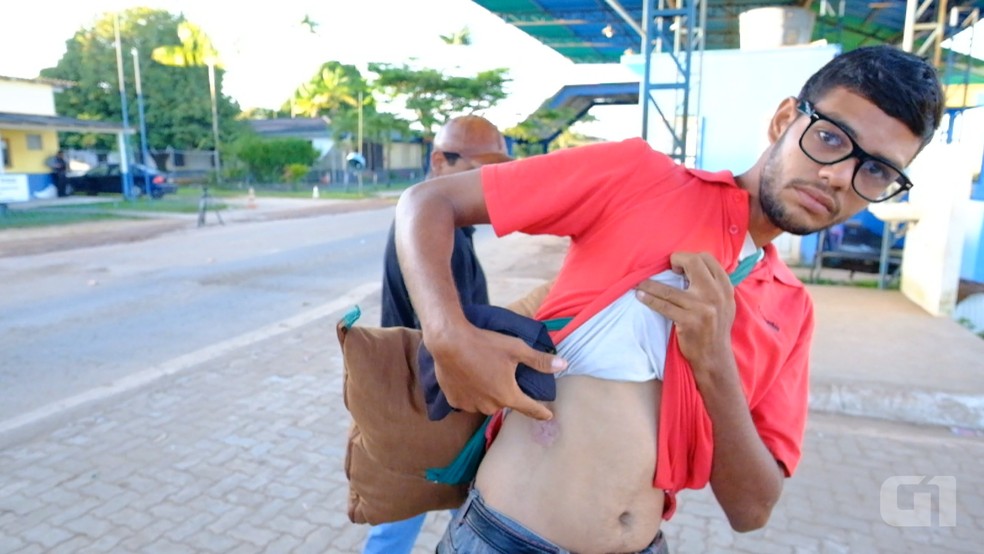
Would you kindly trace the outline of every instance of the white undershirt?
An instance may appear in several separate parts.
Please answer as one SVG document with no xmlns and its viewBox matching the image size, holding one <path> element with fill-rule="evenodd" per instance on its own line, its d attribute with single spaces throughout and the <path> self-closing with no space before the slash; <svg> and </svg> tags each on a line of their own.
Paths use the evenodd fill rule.
<svg viewBox="0 0 984 554">
<path fill-rule="evenodd" d="M 558 354 L 568 362 L 568 369 L 556 374 L 557 378 L 572 375 L 581 375 L 608 380 L 635 382 L 662 380 L 671 325 L 670 321 L 638 300 L 634 289 L 630 289 L 611 304 L 593 316 L 576 329 L 557 346 Z M 651 280 L 680 289 L 686 288 L 687 284 L 683 275 L 667 270 L 650 277 Z M 749 234 L 747 234 L 739 257 L 739 261 L 756 253 L 757 249 Z"/>
</svg>

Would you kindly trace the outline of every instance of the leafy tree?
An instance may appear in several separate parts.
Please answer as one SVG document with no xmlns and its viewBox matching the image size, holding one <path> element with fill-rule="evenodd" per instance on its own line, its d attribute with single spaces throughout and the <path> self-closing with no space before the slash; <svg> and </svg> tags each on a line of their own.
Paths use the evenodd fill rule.
<svg viewBox="0 0 984 554">
<path fill-rule="evenodd" d="M 359 133 L 360 99 L 362 103 L 361 110 L 363 140 L 389 146 L 395 133 L 405 137 L 411 136 L 410 123 L 392 114 L 378 112 L 371 88 L 355 66 L 330 61 L 323 64 L 312 78 L 297 89 L 289 102 L 283 108 L 289 109 L 291 114 L 309 117 L 327 116 L 331 123 L 332 134 L 336 140 L 347 140 L 351 151 L 358 150 L 357 139 Z"/>
<path fill-rule="evenodd" d="M 373 85 L 379 92 L 396 101 L 402 100 L 406 109 L 414 113 L 418 124 L 422 127 L 425 138 L 431 138 L 446 121 L 455 116 L 485 111 L 506 97 L 503 87 L 509 80 L 506 76 L 507 70 L 502 68 L 480 72 L 473 77 L 448 76 L 436 69 L 414 69 L 405 64 L 399 65 L 371 63 L 368 68 L 378 76 Z"/>
<path fill-rule="evenodd" d="M 263 139 L 254 135 L 245 134 L 238 139 L 231 149 L 236 158 L 246 166 L 247 170 L 255 180 L 262 182 L 276 182 L 286 175 L 289 167 L 297 165 L 310 166 L 318 159 L 319 153 L 308 141 L 301 139 Z M 291 175 L 297 172 L 297 167 L 289 169 Z"/>
<path fill-rule="evenodd" d="M 576 121 L 589 122 L 597 120 L 592 116 L 586 113 L 579 118 L 575 109 L 568 107 L 553 109 L 542 106 L 526 119 L 515 126 L 505 130 L 504 134 L 514 139 L 516 144 L 516 155 L 529 155 L 542 153 L 546 145 L 550 151 L 575 145 L 592 142 L 590 138 L 570 131 L 569 126 Z M 554 137 L 548 145 L 543 144 L 549 137 Z"/>
<path fill-rule="evenodd" d="M 136 47 L 140 61 L 149 149 L 160 150 L 170 146 L 177 149 L 212 148 L 210 99 L 205 68 L 188 68 L 168 67 L 154 62 L 151 57 L 154 48 L 177 43 L 178 26 L 186 20 L 165 11 L 146 8 L 133 8 L 120 13 L 120 29 L 129 120 L 133 128 L 137 126 L 137 108 L 131 50 Z M 114 28 L 115 13 L 106 13 L 89 26 L 81 28 L 66 43 L 66 52 L 56 66 L 41 71 L 42 77 L 66 80 L 77 83 L 56 96 L 56 108 L 59 114 L 75 118 L 122 122 L 117 73 Z M 238 105 L 227 96 L 221 95 L 217 99 L 221 135 L 232 137 L 241 131 L 243 124 L 234 120 L 240 111 Z M 116 149 L 116 137 L 111 135 L 66 133 L 62 142 L 65 146 L 77 148 Z M 221 84 L 223 71 L 217 70 L 216 79 Z"/>
<path fill-rule="evenodd" d="M 178 26 L 177 33 L 180 44 L 174 45 L 159 46 L 153 49 L 152 54 L 153 60 L 165 66 L 186 68 L 201 67 L 206 67 L 209 90 L 213 145 L 211 147 L 214 151 L 214 165 L 217 170 L 221 169 L 219 152 L 221 144 L 217 103 L 217 97 L 219 84 L 216 77 L 216 69 L 221 67 L 218 53 L 207 34 L 199 26 L 187 21 L 182 21 Z M 221 181 L 221 170 L 216 175 Z"/>
</svg>

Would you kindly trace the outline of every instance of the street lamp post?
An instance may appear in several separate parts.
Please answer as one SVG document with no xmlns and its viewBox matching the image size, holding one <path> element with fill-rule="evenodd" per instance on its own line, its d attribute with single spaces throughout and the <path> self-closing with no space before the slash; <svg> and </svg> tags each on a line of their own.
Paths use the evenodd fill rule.
<svg viewBox="0 0 984 554">
<path fill-rule="evenodd" d="M 134 64 L 135 84 L 137 97 L 139 124 L 141 140 L 141 162 L 147 168 L 149 154 L 148 150 L 145 120 L 144 103 L 142 92 L 142 88 L 139 57 L 137 48 L 132 48 L 131 53 Z M 151 199 L 154 196 L 150 194 L 150 177 L 148 171 L 144 171 L 144 191 Z"/>
</svg>

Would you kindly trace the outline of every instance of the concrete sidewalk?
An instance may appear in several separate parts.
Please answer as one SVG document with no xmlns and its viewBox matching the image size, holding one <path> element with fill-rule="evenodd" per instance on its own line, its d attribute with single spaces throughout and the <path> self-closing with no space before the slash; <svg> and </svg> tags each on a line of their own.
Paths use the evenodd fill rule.
<svg viewBox="0 0 984 554">
<path fill-rule="evenodd" d="M 809 289 L 815 301 L 817 324 L 811 359 L 811 409 L 922 424 L 932 424 L 984 431 L 984 340 L 947 317 L 932 317 L 897 291 L 841 286 L 823 286 L 811 285 Z"/>
<path fill-rule="evenodd" d="M 33 426 L 29 433 L 0 435 L 0 553 L 67 552 L 359 552 L 367 528 L 347 522 L 347 486 L 342 467 L 349 418 L 341 400 L 342 367 L 333 327 L 339 313 L 284 327 L 281 333 L 169 373 L 77 413 Z M 984 537 L 984 479 L 979 466 L 984 453 L 980 409 L 984 395 L 984 342 L 950 320 L 928 316 L 896 292 L 813 285 L 818 321 L 813 353 L 811 415 L 801 467 L 790 481 L 767 529 L 740 536 L 732 533 L 708 490 L 682 494 L 678 514 L 664 526 L 673 552 L 978 552 Z M 496 303 L 507 303 L 549 277 L 560 262 L 564 243 L 552 237 L 508 237 L 481 251 Z M 951 509 L 944 494 L 920 513 L 912 493 L 886 508 L 886 484 L 901 476 L 954 479 L 955 501 Z M 446 522 L 447 514 L 431 514 L 414 552 L 431 553 Z M 378 292 L 361 299 L 365 326 L 379 320 Z M 898 515 L 916 515 L 917 525 L 898 527 L 885 522 Z"/>
</svg>

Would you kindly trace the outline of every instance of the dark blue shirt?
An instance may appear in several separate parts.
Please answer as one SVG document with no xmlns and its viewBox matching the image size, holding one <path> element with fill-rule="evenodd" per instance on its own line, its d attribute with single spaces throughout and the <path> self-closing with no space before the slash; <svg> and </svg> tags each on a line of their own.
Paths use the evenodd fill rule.
<svg viewBox="0 0 984 554">
<path fill-rule="evenodd" d="M 395 226 L 391 224 L 385 250 L 382 293 L 381 327 L 397 327 L 420 328 L 419 321 L 412 305 L 398 261 L 395 243 Z M 451 260 L 451 269 L 462 306 L 489 303 L 486 278 L 474 250 L 472 238 L 475 228 L 471 226 L 455 230 L 453 249 Z"/>
</svg>

